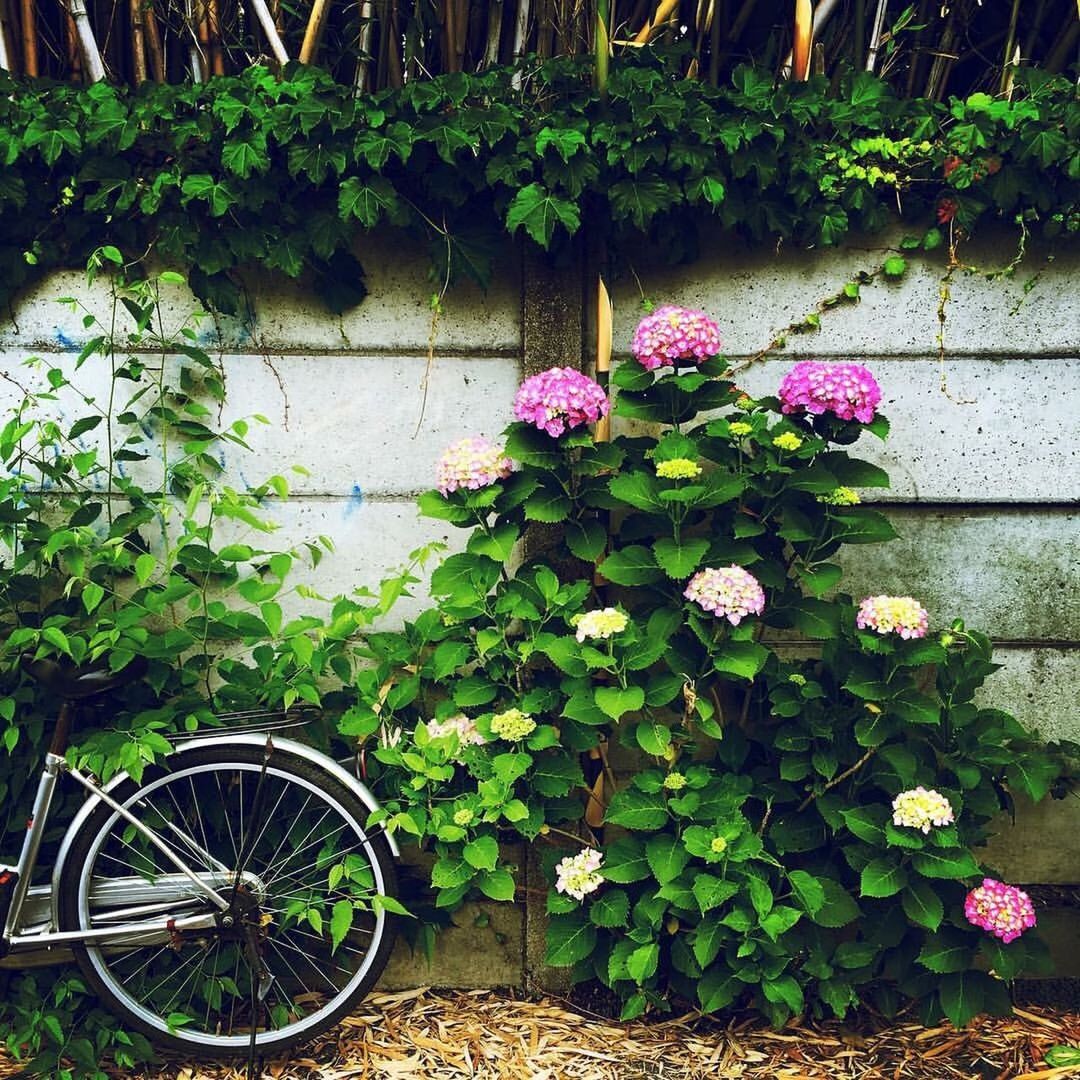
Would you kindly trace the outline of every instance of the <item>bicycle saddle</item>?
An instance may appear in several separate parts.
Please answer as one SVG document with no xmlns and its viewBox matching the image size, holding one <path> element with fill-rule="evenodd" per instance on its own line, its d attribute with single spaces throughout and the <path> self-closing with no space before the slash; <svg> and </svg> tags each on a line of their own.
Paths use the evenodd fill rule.
<svg viewBox="0 0 1080 1080">
<path fill-rule="evenodd" d="M 23 669 L 34 678 L 46 689 L 67 700 L 78 700 L 92 697 L 141 678 L 148 668 L 145 657 L 137 657 L 117 673 L 110 671 L 106 658 L 81 665 L 65 658 L 47 657 L 35 659 L 27 655 L 22 658 Z"/>
</svg>

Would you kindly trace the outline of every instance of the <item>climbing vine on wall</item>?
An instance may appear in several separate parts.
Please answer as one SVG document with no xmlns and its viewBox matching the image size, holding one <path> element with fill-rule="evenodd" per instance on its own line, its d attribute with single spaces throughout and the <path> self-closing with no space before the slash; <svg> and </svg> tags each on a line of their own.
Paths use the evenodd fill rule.
<svg viewBox="0 0 1080 1080">
<path fill-rule="evenodd" d="M 850 232 L 879 230 L 903 216 L 935 247 L 944 226 L 967 233 L 985 220 L 1021 220 L 1050 235 L 1074 233 L 1080 224 L 1080 104 L 1069 80 L 1022 72 L 1012 101 L 979 94 L 948 102 L 897 98 L 887 84 L 866 73 L 777 85 L 771 73 L 743 66 L 723 89 L 672 76 L 654 56 L 624 61 L 610 76 L 606 101 L 592 91 L 587 61 L 562 59 L 475 74 L 456 73 L 361 97 L 316 69 L 291 65 L 279 76 L 259 67 L 200 86 L 146 85 L 134 92 L 101 83 L 88 89 L 0 76 L 0 292 L 7 301 L 38 272 L 84 262 L 87 253 L 107 241 L 134 259 L 147 253 L 188 272 L 199 295 L 223 312 L 243 305 L 236 271 L 255 265 L 310 281 L 331 309 L 343 310 L 364 296 L 361 234 L 382 223 L 408 227 L 426 237 L 439 278 L 463 274 L 486 282 L 494 252 L 513 235 L 558 253 L 586 230 L 617 256 L 620 246 L 645 240 L 678 261 L 698 255 L 699 227 L 709 219 L 752 238 L 809 245 L 834 245 Z"/>
</svg>

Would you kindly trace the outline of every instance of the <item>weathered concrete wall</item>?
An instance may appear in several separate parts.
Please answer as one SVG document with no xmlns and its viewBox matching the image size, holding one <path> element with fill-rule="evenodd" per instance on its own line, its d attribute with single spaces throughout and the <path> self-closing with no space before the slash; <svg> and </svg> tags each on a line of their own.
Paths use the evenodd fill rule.
<svg viewBox="0 0 1080 1080">
<path fill-rule="evenodd" d="M 846 588 L 914 593 L 924 599 L 937 623 L 959 614 L 1000 641 L 1003 669 L 986 696 L 1049 736 L 1080 738 L 1080 523 L 1074 504 L 1080 496 L 1080 252 L 1030 255 L 1011 278 L 992 281 L 978 273 L 956 273 L 946 311 L 944 360 L 938 354 L 940 264 L 916 262 L 902 281 L 864 286 L 860 304 L 826 311 L 818 333 L 789 336 L 784 352 L 749 367 L 739 378 L 749 393 L 772 393 L 793 357 L 869 359 L 882 387 L 893 433 L 885 445 L 867 435 L 856 450 L 892 473 L 892 491 L 879 494 L 902 535 L 896 543 L 846 552 Z M 410 497 L 431 484 L 435 459 L 447 443 L 468 433 L 496 434 L 509 419 L 512 394 L 522 372 L 580 360 L 588 332 L 582 321 L 582 297 L 592 298 L 581 268 L 555 271 L 508 251 L 488 293 L 464 285 L 448 295 L 429 362 L 431 282 L 401 236 L 386 235 L 362 252 L 370 293 L 362 305 L 341 319 L 325 314 L 315 299 L 279 282 L 252 280 L 253 320 L 205 321 L 201 340 L 223 364 L 229 391 L 226 419 L 262 412 L 272 423 L 249 434 L 255 454 L 230 451 L 224 462 L 230 480 L 240 486 L 302 464 L 310 473 L 291 477 L 294 495 L 276 514 L 289 541 L 327 534 L 337 546 L 310 579 L 326 595 L 373 583 L 421 543 L 437 538 L 460 544 L 461 533 L 418 517 Z M 649 298 L 701 307 L 719 319 L 729 357 L 750 358 L 855 274 L 881 263 L 879 243 L 823 252 L 744 250 L 723 237 L 705 237 L 701 247 L 717 256 L 690 267 L 668 268 L 657 258 L 640 259 L 633 268 Z M 539 962 L 542 917 L 489 906 L 460 915 L 432 969 L 402 949 L 386 977 L 394 986 L 416 981 L 455 985 L 519 984 Z M 1019 809 L 1017 825 L 996 842 L 990 858 L 1012 881 L 1080 883 L 1080 801 Z M 72 275 L 55 275 L 22 299 L 13 325 L 0 323 L 0 369 L 27 381 L 17 368 L 28 355 L 73 352 L 89 336 L 81 317 L 54 303 L 54 297 L 77 294 L 91 311 L 107 312 L 107 294 Z M 629 276 L 615 287 L 615 349 L 625 354 L 640 307 L 637 283 Z M 963 253 L 970 262 L 992 270 L 1009 259 L 1015 237 L 1005 233 Z M 168 298 L 171 321 L 190 310 L 192 299 L 179 290 Z M 523 855 L 521 885 L 538 887 Z"/>
</svg>

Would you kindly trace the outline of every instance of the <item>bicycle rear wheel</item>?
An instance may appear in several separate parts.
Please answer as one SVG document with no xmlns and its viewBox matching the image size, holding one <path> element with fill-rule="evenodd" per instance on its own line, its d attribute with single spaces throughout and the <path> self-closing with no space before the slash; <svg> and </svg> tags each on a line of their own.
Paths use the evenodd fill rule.
<svg viewBox="0 0 1080 1080">
<path fill-rule="evenodd" d="M 384 838 L 364 830 L 368 810 L 347 787 L 309 761 L 275 750 L 266 764 L 260 747 L 209 747 L 184 751 L 147 770 L 140 785 L 129 781 L 112 793 L 178 855 L 197 876 L 231 902 L 214 927 L 181 933 L 159 933 L 125 945 L 76 947 L 75 954 L 86 979 L 104 1002 L 125 1022 L 160 1045 L 191 1055 L 210 1057 L 242 1056 L 248 1052 L 253 1027 L 259 1054 L 270 1055 L 313 1038 L 338 1022 L 369 992 L 386 964 L 393 942 L 393 917 L 379 898 L 397 896 L 393 857 Z M 85 930 L 216 911 L 205 895 L 118 813 L 102 804 L 75 837 L 59 886 L 61 929 Z"/>
</svg>

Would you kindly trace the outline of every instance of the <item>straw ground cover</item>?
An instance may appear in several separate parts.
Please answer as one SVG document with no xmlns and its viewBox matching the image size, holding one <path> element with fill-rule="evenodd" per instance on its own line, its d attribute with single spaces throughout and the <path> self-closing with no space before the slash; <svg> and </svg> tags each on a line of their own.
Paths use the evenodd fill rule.
<svg viewBox="0 0 1080 1080">
<path fill-rule="evenodd" d="M 692 1013 L 658 1023 L 619 1023 L 578 1011 L 556 997 L 530 1001 L 488 991 L 442 992 L 424 988 L 374 996 L 338 1030 L 291 1061 L 265 1065 L 261 1076 L 267 1080 L 341 1080 L 352 1078 L 414 1077 L 435 1080 L 502 1078 L 509 1080 L 632 1080 L 710 1077 L 770 1080 L 898 1080 L 970 1080 L 1048 1080 L 1080 1075 L 1080 1066 L 1053 1066 L 1045 1056 L 1055 1046 L 1080 1043 L 1080 1014 L 1039 1008 L 1019 1009 L 1011 1018 L 983 1018 L 961 1031 L 947 1024 L 930 1028 L 911 1022 L 882 1026 L 868 1015 L 846 1025 L 837 1021 L 772 1031 L 757 1021 L 736 1017 L 720 1024 Z M 233 1069 L 195 1068 L 176 1062 L 158 1072 L 141 1074 L 149 1080 L 238 1080 L 243 1074 Z M 16 1070 L 0 1056 L 0 1079 L 15 1077 Z"/>
</svg>

